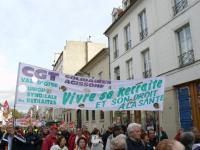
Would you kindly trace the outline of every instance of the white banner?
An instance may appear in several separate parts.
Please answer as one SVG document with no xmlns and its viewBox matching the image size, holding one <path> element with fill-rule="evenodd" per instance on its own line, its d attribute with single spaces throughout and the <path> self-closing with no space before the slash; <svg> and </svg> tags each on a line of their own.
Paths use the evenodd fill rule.
<svg viewBox="0 0 200 150">
<path fill-rule="evenodd" d="M 162 77 L 151 78 L 139 80 L 116 80 L 112 81 L 108 80 L 104 80 L 75 76 L 66 75 L 61 73 L 29 65 L 20 63 L 19 67 L 17 87 L 16 100 L 16 105 L 34 105 L 63 108 L 74 109 L 101 110 L 143 110 L 156 111 L 163 110 L 164 92 L 164 78 Z"/>
</svg>

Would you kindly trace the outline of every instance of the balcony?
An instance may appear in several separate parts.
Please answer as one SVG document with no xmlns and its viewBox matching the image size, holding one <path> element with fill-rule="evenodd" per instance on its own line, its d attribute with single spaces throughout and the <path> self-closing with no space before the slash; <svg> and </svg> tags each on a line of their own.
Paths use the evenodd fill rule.
<svg viewBox="0 0 200 150">
<path fill-rule="evenodd" d="M 140 40 L 142 40 L 148 36 L 148 29 L 146 28 L 147 29 L 143 29 L 140 33 Z"/>
<path fill-rule="evenodd" d="M 143 73 L 144 78 L 150 78 L 152 76 L 151 69 L 147 70 L 146 69 Z"/>
<path fill-rule="evenodd" d="M 187 65 L 191 64 L 195 61 L 194 56 L 194 51 L 192 50 L 190 50 L 184 53 L 179 56 L 178 55 L 179 63 L 180 67 L 183 67 Z"/>
<path fill-rule="evenodd" d="M 181 0 L 180 2 L 176 3 L 174 7 L 173 6 L 174 16 L 182 10 L 188 5 L 187 0 Z"/>
<path fill-rule="evenodd" d="M 129 41 L 125 43 L 125 50 L 129 50 L 131 47 L 131 40 L 129 40 Z"/>
<path fill-rule="evenodd" d="M 114 52 L 114 59 L 118 57 L 119 54 L 119 50 L 117 48 Z"/>
</svg>

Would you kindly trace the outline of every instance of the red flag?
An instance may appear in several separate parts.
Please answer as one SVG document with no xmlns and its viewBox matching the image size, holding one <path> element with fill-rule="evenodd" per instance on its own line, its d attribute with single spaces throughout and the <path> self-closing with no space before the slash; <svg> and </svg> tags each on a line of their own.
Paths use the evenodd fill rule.
<svg viewBox="0 0 200 150">
<path fill-rule="evenodd" d="M 3 105 L 4 112 L 5 111 L 9 111 L 9 105 L 7 101 L 8 100 L 6 100 Z"/>
</svg>

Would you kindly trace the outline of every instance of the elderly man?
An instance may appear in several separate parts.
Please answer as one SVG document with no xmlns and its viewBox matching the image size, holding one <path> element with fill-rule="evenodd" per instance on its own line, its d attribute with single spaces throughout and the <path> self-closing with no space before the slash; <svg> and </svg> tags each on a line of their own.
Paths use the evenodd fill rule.
<svg viewBox="0 0 200 150">
<path fill-rule="evenodd" d="M 184 132 L 181 137 L 180 142 L 184 145 L 185 149 L 186 150 L 192 150 L 192 147 L 194 143 L 195 137 L 193 133 L 191 132 Z"/>
<path fill-rule="evenodd" d="M 127 150 L 145 150 L 144 144 L 142 143 L 141 138 L 141 125 L 136 123 L 130 123 L 128 126 L 127 130 L 128 134 L 128 137 L 126 141 L 127 146 Z"/>
<path fill-rule="evenodd" d="M 24 144 L 26 143 L 26 139 L 18 132 L 15 132 L 15 130 L 12 125 L 8 125 L 6 131 L 7 129 L 7 133 L 4 134 L 2 140 L 2 142 L 5 147 L 4 149 L 13 150 L 23 150 L 24 148 Z"/>
</svg>

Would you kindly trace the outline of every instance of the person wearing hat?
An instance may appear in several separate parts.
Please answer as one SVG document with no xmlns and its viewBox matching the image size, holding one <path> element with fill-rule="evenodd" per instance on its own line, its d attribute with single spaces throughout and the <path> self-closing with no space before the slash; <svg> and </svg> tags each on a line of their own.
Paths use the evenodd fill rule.
<svg viewBox="0 0 200 150">
<path fill-rule="evenodd" d="M 50 133 L 45 139 L 42 144 L 42 150 L 50 150 L 50 149 L 53 144 L 54 146 L 57 140 L 57 133 L 58 129 L 56 125 L 52 125 L 50 129 Z"/>
</svg>

